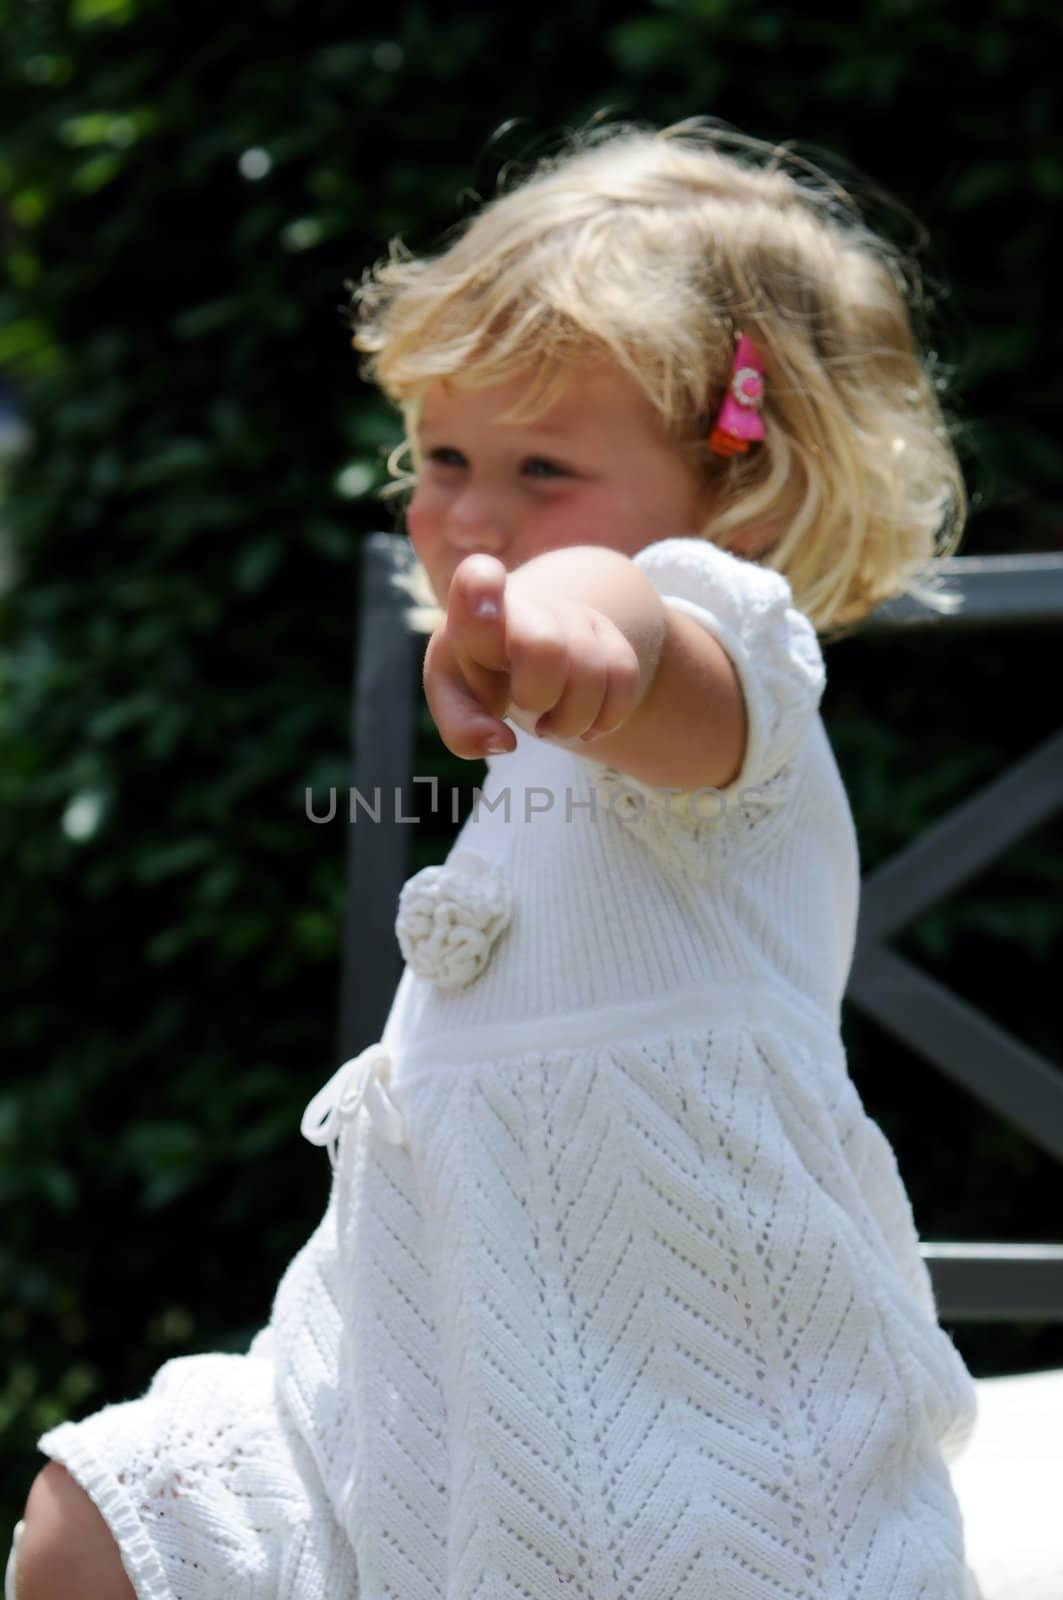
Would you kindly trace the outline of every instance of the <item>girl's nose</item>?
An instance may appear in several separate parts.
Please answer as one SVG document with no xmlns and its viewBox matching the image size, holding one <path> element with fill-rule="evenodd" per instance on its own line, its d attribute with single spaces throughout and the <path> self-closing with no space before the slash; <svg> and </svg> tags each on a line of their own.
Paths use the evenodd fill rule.
<svg viewBox="0 0 1063 1600">
<path fill-rule="evenodd" d="M 450 504 L 448 519 L 448 533 L 452 543 L 467 553 L 483 552 L 500 554 L 511 542 L 513 532 L 512 519 L 497 497 L 490 497 L 479 491 L 467 490 Z"/>
</svg>

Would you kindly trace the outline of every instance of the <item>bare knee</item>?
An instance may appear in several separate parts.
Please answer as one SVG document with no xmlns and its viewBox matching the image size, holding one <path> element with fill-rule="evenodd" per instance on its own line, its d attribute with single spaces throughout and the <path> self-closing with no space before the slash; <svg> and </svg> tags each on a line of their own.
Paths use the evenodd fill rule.
<svg viewBox="0 0 1063 1600">
<path fill-rule="evenodd" d="M 97 1600 L 135 1600 L 135 1593 L 124 1570 L 114 1538 L 94 1502 L 59 1463 L 49 1461 L 32 1483 L 23 1518 L 25 1524 L 19 1548 L 16 1575 L 16 1600 L 70 1600 L 90 1594 Z"/>
</svg>

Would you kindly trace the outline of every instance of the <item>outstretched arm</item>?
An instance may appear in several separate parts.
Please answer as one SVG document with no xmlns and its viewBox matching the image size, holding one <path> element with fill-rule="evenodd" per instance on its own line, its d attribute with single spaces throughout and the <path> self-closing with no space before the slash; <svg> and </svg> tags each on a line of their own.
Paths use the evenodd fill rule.
<svg viewBox="0 0 1063 1600">
<path fill-rule="evenodd" d="M 578 546 L 547 552 L 509 573 L 494 556 L 471 555 L 456 569 L 447 595 L 447 617 L 428 644 L 424 677 L 427 702 L 444 742 L 457 755 L 476 760 L 492 749 L 512 749 L 513 737 L 501 717 L 651 785 L 689 790 L 728 785 L 742 768 L 748 732 L 745 705 L 737 673 L 721 644 L 695 620 L 665 605 L 647 576 L 627 557 L 605 546 Z"/>
</svg>

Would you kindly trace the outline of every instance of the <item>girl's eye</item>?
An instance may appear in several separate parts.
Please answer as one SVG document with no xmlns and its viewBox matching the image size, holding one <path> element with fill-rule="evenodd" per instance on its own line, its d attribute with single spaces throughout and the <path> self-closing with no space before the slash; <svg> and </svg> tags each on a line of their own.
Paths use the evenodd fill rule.
<svg viewBox="0 0 1063 1600">
<path fill-rule="evenodd" d="M 528 457 L 520 463 L 520 475 L 542 481 L 569 476 L 570 470 L 559 463 L 546 458 Z M 468 470 L 469 462 L 463 453 L 455 447 L 439 445 L 427 451 L 425 457 L 426 461 L 443 470 Z"/>
<path fill-rule="evenodd" d="M 568 469 L 557 463 L 545 458 L 529 458 L 522 464 L 522 470 L 525 475 L 537 478 L 551 478 L 568 476 Z"/>
</svg>

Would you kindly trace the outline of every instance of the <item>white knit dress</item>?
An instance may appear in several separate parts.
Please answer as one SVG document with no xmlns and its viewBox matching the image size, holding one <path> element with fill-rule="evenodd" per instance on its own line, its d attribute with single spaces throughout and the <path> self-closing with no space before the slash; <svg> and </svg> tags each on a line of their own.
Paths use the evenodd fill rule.
<svg viewBox="0 0 1063 1600">
<path fill-rule="evenodd" d="M 328 1147 L 337 1169 L 325 1218 L 281 1279 L 270 1319 L 246 1356 L 200 1355 L 168 1361 L 145 1396 L 54 1429 L 39 1441 L 98 1501 L 140 1600 L 970 1600 L 962 1522 L 947 1468 L 974 1430 L 975 1385 L 941 1327 L 895 1156 L 849 1080 L 838 1020 L 855 938 L 859 869 L 852 815 L 818 712 L 825 676 L 816 637 L 780 576 L 693 539 L 661 541 L 636 558 L 663 594 L 718 634 L 742 677 L 751 729 L 745 767 L 724 795 L 668 796 L 517 730 L 517 750 L 491 760 L 487 785 L 446 866 L 417 874 L 403 890 L 397 930 L 408 962 L 382 1039 L 334 1076 L 308 1106 L 303 1132 Z"/>
</svg>

